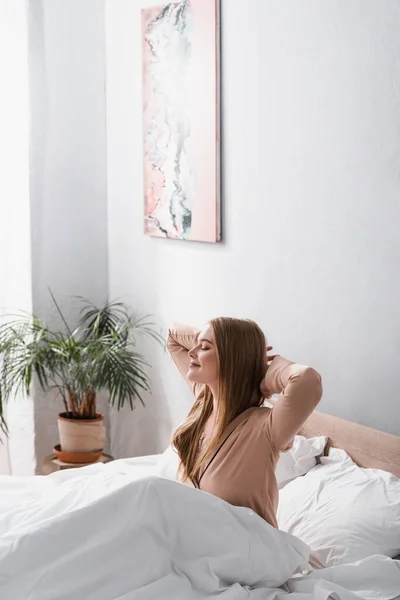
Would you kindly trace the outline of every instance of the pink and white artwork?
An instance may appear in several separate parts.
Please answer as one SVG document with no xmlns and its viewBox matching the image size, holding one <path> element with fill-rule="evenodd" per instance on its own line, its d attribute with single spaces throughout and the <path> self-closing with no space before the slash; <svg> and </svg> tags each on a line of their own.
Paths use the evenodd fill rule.
<svg viewBox="0 0 400 600">
<path fill-rule="evenodd" d="M 143 46 L 144 179 L 145 211 L 145 233 L 154 236 L 196 241 L 211 242 L 220 242 L 219 74 L 219 0 L 182 0 L 142 10 Z"/>
</svg>

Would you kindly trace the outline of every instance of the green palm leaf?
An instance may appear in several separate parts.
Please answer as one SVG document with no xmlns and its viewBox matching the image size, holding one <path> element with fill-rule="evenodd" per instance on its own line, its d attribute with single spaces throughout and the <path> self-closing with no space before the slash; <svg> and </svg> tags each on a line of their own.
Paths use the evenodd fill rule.
<svg viewBox="0 0 400 600">
<path fill-rule="evenodd" d="M 30 393 L 34 375 L 44 392 L 53 391 L 60 396 L 66 411 L 68 407 L 68 389 L 72 392 L 80 415 L 85 416 L 87 393 L 108 391 L 110 405 L 117 405 L 118 411 L 127 404 L 134 409 L 133 399 L 137 397 L 144 406 L 144 394 L 149 392 L 150 386 L 148 371 L 150 366 L 143 356 L 136 350 L 137 336 L 145 336 L 163 345 L 165 341 L 148 316 L 134 319 L 125 305 L 120 301 L 108 302 L 101 309 L 85 299 L 77 326 L 71 330 L 53 294 L 50 292 L 65 328 L 64 332 L 51 331 L 45 323 L 38 318 L 25 313 L 10 315 L 8 321 L 0 325 L 0 432 L 7 433 L 4 415 L 4 404 L 19 392 Z"/>
</svg>

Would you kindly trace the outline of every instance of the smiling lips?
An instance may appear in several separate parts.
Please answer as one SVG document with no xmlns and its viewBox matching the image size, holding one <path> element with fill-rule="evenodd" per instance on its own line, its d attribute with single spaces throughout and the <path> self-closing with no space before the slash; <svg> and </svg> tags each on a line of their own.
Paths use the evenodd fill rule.
<svg viewBox="0 0 400 600">
<path fill-rule="evenodd" d="M 191 362 L 190 361 L 189 368 L 197 368 L 201 366 L 195 363 Z"/>
</svg>

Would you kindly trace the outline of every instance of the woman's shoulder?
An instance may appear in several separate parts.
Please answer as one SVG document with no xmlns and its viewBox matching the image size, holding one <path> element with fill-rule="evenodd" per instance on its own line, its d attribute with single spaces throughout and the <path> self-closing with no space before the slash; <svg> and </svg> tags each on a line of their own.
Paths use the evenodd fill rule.
<svg viewBox="0 0 400 600">
<path fill-rule="evenodd" d="M 271 420 L 272 408 L 265 406 L 260 407 L 255 407 L 248 410 L 248 417 L 243 424 L 242 432 L 246 437 L 250 437 L 254 440 L 254 444 L 258 444 L 262 440 L 271 448 L 274 454 L 279 453 L 272 442 L 271 437 Z"/>
<path fill-rule="evenodd" d="M 267 406 L 263 406 L 261 407 L 257 407 L 250 409 L 251 413 L 249 417 L 249 424 L 251 423 L 252 426 L 257 426 L 264 427 L 269 421 L 270 416 L 271 412 L 271 408 Z"/>
<path fill-rule="evenodd" d="M 272 440 L 271 431 L 271 423 L 272 407 L 264 406 L 254 409 L 248 421 L 249 427 L 253 430 L 258 429 L 268 441 L 275 453 L 279 453 L 281 451 L 285 451 L 289 450 L 292 446 L 293 440 L 288 443 L 286 447 L 281 450 L 276 447 Z"/>
<path fill-rule="evenodd" d="M 262 429 L 266 427 L 269 420 L 269 415 L 272 410 L 268 407 L 252 407 L 247 409 L 235 418 L 232 424 L 236 428 L 240 426 L 240 431 L 246 430 L 250 429 L 253 430 L 257 428 Z"/>
<path fill-rule="evenodd" d="M 261 418 L 264 416 L 268 415 L 271 411 L 271 407 L 264 405 L 260 407 L 256 407 L 254 410 L 254 414 L 257 415 L 257 418 Z"/>
</svg>

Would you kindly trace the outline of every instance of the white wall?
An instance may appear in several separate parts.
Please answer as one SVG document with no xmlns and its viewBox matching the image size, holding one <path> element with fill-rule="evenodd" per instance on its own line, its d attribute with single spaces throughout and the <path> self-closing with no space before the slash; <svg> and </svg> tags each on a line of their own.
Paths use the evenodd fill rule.
<svg viewBox="0 0 400 600">
<path fill-rule="evenodd" d="M 61 326 L 47 289 L 51 288 L 71 324 L 75 323 L 76 314 L 73 309 L 73 296 L 82 295 L 96 303 L 104 303 L 108 293 L 105 95 L 105 58 L 104 3 L 98 0 L 36 0 L 30 3 L 30 75 L 32 120 L 31 137 L 31 187 L 33 295 L 33 311 L 54 326 Z M 51 453 L 54 444 L 58 443 L 57 413 L 62 411 L 61 401 L 43 397 L 37 389 L 35 397 L 36 452 L 39 470 L 43 457 Z"/>
<path fill-rule="evenodd" d="M 319 368 L 324 380 L 323 411 L 400 435 L 399 397 L 400 321 L 400 247 L 398 231 L 400 216 L 400 6 L 397 0 L 304 0 L 300 2 L 277 0 L 222 1 L 223 160 L 223 245 L 206 245 L 147 238 L 143 234 L 140 7 L 154 5 L 154 1 L 106 0 L 109 275 L 111 296 L 125 295 L 138 312 L 155 313 L 165 327 L 174 319 L 199 324 L 218 314 L 256 318 L 279 353 Z M 153 396 L 146 407 L 112 425 L 120 441 L 115 451 L 125 455 L 160 450 L 167 442 L 171 428 L 183 417 L 189 406 L 190 396 L 167 356 L 146 348 L 153 370 Z"/>
<path fill-rule="evenodd" d="M 27 311 L 32 310 L 29 188 L 29 117 L 27 27 L 27 13 L 25 0 L 1 0 L 0 5 L 0 71 L 2 79 L 0 98 L 0 295 L 0 322 L 17 308 Z M 18 397 L 7 406 L 7 418 L 10 434 L 9 440 L 2 438 L 3 444 L 0 443 L 0 473 L 5 474 L 25 475 L 33 473 L 35 462 L 34 448 L 33 407 L 32 400 Z"/>
</svg>

